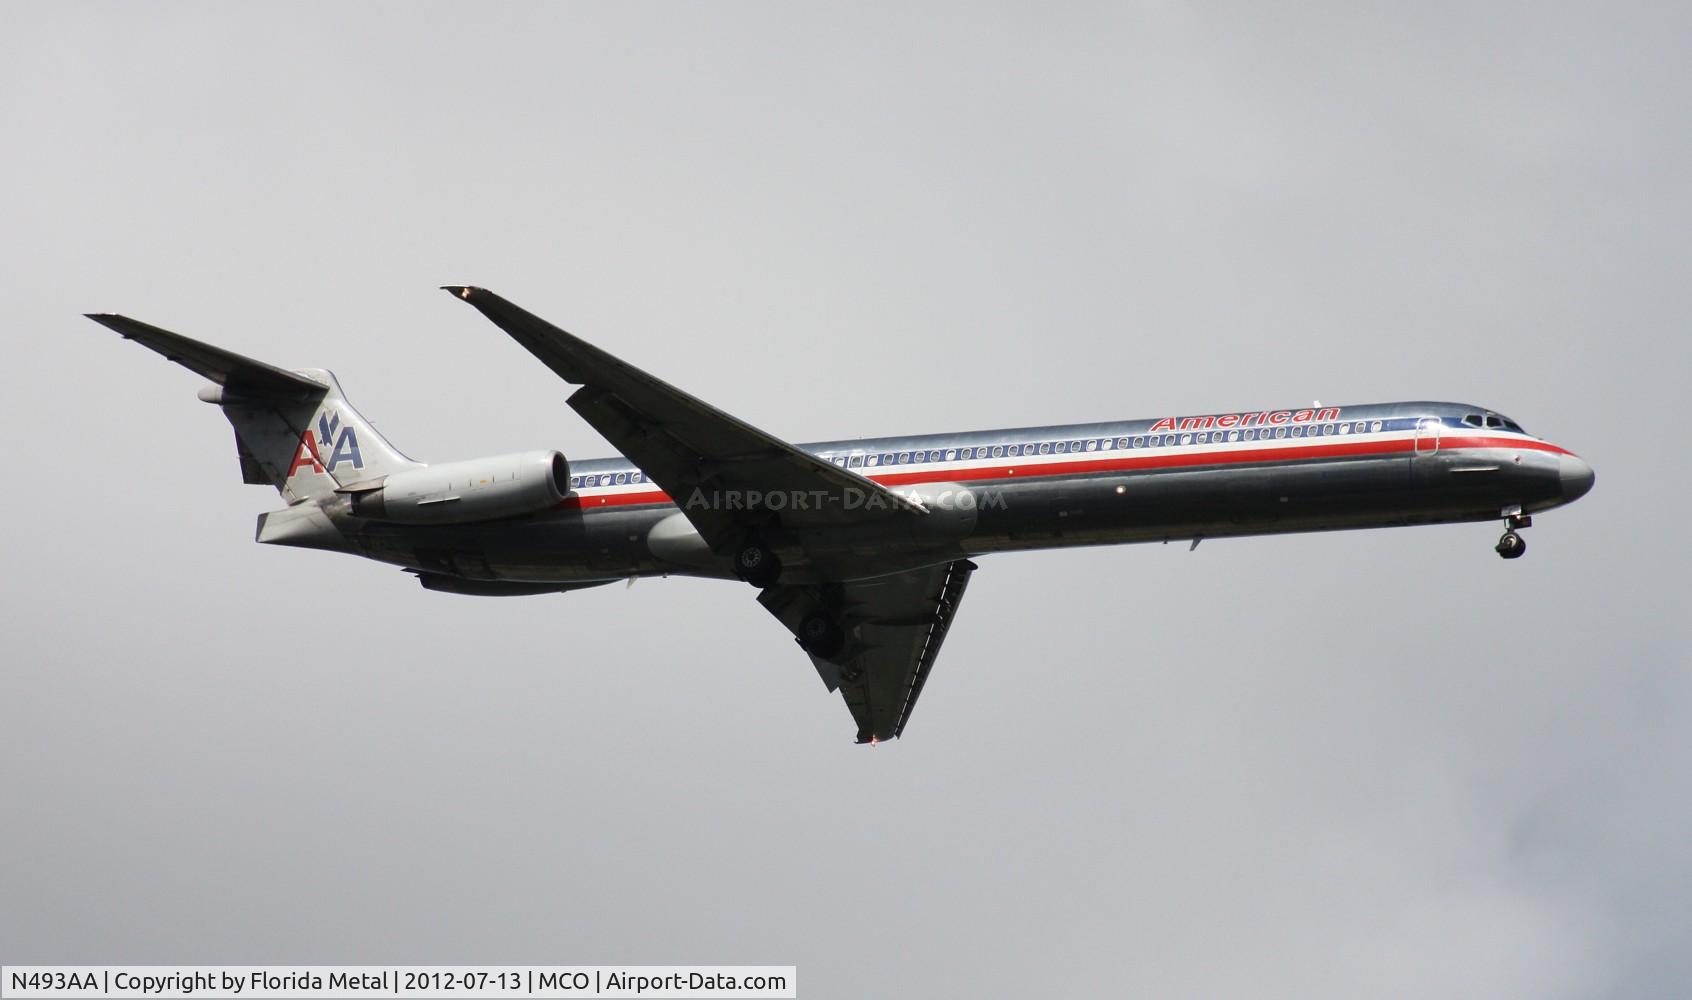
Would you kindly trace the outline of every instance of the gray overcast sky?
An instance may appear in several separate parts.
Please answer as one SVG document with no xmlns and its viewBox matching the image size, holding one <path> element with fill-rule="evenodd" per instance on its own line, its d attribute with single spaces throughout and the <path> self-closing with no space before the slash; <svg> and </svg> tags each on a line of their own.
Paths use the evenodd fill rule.
<svg viewBox="0 0 1692 1000">
<path fill-rule="evenodd" d="M 1692 9 L 1683 4 L 1289 5 L 11 5 L 0 41 L 0 300 L 11 363 L 0 367 L 0 405 L 10 434 L 0 627 L 0 961 L 39 963 L 797 963 L 802 994 L 1295 996 L 1680 997 L 1692 979 L 1692 717 L 1683 444 L 1692 231 Z M 78 316 L 116 310 L 283 365 L 333 367 L 356 405 L 412 456 L 432 461 L 551 445 L 585 458 L 609 449 L 563 405 L 566 387 L 481 318 L 434 288 L 480 283 L 790 440 L 1407 398 L 1479 401 L 1590 459 L 1596 491 L 1532 528 L 1528 559 L 1499 561 L 1490 524 L 987 558 L 905 741 L 855 748 L 849 716 L 743 587 L 675 579 L 516 602 L 431 595 L 394 568 L 250 543 L 254 514 L 280 505 L 270 491 L 241 485 L 227 423 L 193 398 L 198 380 Z"/>
</svg>

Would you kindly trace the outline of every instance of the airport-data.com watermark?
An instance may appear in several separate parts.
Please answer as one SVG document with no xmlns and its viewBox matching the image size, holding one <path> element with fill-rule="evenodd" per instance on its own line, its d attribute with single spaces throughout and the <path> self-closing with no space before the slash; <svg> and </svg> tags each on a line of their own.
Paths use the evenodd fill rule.
<svg viewBox="0 0 1692 1000">
<path fill-rule="evenodd" d="M 583 1000 L 606 998 L 705 998 L 755 1000 L 784 1000 L 796 997 L 797 978 L 795 966 L 429 966 L 0 966 L 0 998 L 150 998 L 168 1000 L 199 998 L 296 998 L 314 1000 L 385 996 L 411 998 L 577 998 Z"/>
<path fill-rule="evenodd" d="M 930 489 L 918 491 L 879 490 L 849 487 L 839 490 L 780 490 L 730 489 L 708 490 L 696 487 L 681 503 L 683 510 L 752 511 L 813 511 L 839 508 L 847 511 L 890 510 L 911 507 L 927 510 L 964 511 L 1005 509 L 1007 505 L 1002 490 L 992 488 L 976 490 L 958 488 Z"/>
</svg>

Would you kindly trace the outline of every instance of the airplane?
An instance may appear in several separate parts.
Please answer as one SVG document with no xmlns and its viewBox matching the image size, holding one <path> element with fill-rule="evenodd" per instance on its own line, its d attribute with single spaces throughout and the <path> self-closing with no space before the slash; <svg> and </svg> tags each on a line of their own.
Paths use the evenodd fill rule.
<svg viewBox="0 0 1692 1000">
<path fill-rule="evenodd" d="M 1226 537 L 1503 520 L 1498 556 L 1519 559 L 1533 515 L 1574 501 L 1592 489 L 1595 471 L 1583 460 L 1493 410 L 1463 403 L 1415 402 L 1248 410 L 1124 421 L 789 444 L 572 335 L 483 288 L 446 285 L 572 386 L 569 406 L 623 453 L 621 457 L 571 461 L 558 451 L 537 451 L 438 464 L 417 463 L 397 451 L 348 403 L 334 374 L 322 369 L 282 369 L 117 314 L 87 316 L 211 381 L 198 398 L 218 406 L 233 426 L 243 482 L 274 486 L 288 506 L 258 516 L 256 542 L 350 553 L 404 568 L 428 590 L 462 595 L 517 596 L 565 592 L 640 577 L 675 575 L 744 581 L 799 645 L 828 689 L 840 692 L 857 725 L 857 743 L 902 737 L 980 557 L 1005 551 L 1141 542 L 1190 542 Z"/>
</svg>

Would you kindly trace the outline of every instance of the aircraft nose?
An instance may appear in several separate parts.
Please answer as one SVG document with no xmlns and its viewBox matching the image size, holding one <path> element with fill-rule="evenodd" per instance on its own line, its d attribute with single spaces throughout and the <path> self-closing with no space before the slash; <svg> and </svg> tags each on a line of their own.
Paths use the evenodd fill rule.
<svg viewBox="0 0 1692 1000">
<path fill-rule="evenodd" d="M 1594 486 L 1595 474 L 1591 466 L 1580 458 L 1571 454 L 1560 455 L 1560 473 L 1561 491 L 1565 502 L 1571 502 L 1585 495 Z"/>
</svg>

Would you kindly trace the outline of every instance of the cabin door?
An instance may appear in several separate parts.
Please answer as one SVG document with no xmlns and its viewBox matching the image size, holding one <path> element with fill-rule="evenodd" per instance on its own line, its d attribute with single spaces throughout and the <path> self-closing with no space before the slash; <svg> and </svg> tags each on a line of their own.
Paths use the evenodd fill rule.
<svg viewBox="0 0 1692 1000">
<path fill-rule="evenodd" d="M 1417 422 L 1414 452 L 1416 456 L 1431 456 L 1439 452 L 1442 423 L 1438 417 L 1424 417 Z"/>
</svg>

